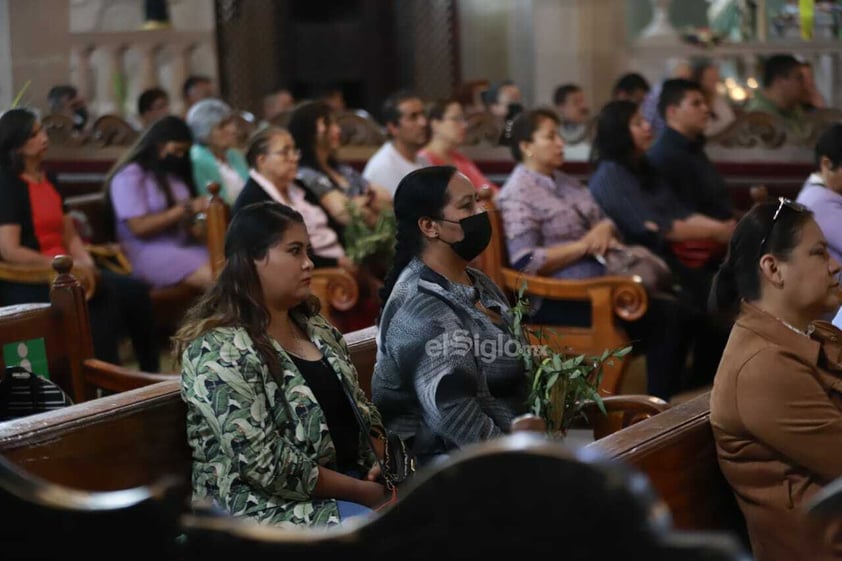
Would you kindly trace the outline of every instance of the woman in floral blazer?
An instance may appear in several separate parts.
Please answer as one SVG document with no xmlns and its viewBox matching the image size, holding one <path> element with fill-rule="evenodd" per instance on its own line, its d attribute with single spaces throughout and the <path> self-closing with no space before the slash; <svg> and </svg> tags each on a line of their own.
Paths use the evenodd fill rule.
<svg viewBox="0 0 842 561">
<path fill-rule="evenodd" d="M 379 442 L 383 431 L 379 413 L 361 391 L 349 352 L 339 332 L 317 313 L 318 301 L 310 295 L 309 283 L 313 265 L 308 256 L 309 240 L 300 214 L 273 201 L 246 206 L 233 218 L 226 241 L 226 265 L 217 283 L 188 314 L 175 342 L 182 361 L 182 396 L 188 405 L 187 430 L 193 457 L 192 483 L 194 500 L 209 500 L 234 515 L 247 517 L 266 524 L 320 526 L 339 523 L 345 516 L 362 513 L 385 502 L 386 488 L 377 481 L 381 471 L 368 441 Z M 348 395 L 353 396 L 357 411 L 353 410 Z"/>
</svg>

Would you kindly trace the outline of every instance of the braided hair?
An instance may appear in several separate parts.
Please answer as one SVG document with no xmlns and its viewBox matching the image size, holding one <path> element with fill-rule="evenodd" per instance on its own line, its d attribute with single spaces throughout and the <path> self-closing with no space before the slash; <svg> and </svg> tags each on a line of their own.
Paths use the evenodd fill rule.
<svg viewBox="0 0 842 561">
<path fill-rule="evenodd" d="M 420 255 L 424 247 L 424 239 L 419 228 L 418 220 L 425 217 L 440 218 L 444 207 L 449 201 L 447 186 L 457 170 L 454 166 L 433 166 L 415 170 L 404 177 L 398 185 L 394 199 L 394 211 L 397 224 L 396 233 L 395 255 L 392 267 L 385 279 L 380 291 L 381 309 L 385 306 L 399 276 L 412 259 Z"/>
</svg>

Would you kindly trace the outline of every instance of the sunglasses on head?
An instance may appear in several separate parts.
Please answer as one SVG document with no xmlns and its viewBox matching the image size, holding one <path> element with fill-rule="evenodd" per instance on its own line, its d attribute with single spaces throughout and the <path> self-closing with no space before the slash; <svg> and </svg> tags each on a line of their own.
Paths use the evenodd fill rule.
<svg viewBox="0 0 842 561">
<path fill-rule="evenodd" d="M 766 234 L 762 239 L 760 245 L 760 253 L 763 254 L 763 250 L 767 241 L 771 235 L 774 229 L 774 227 L 784 207 L 789 208 L 798 213 L 804 212 L 807 208 L 803 205 L 784 197 L 778 197 L 778 205 L 774 214 L 773 215 L 771 223 Z"/>
</svg>

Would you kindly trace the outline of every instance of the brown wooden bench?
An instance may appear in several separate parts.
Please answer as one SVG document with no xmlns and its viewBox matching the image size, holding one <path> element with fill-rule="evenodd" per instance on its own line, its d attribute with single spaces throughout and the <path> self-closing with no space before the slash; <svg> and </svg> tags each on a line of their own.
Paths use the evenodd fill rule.
<svg viewBox="0 0 842 561">
<path fill-rule="evenodd" d="M 745 536 L 744 520 L 732 492 L 719 467 L 713 435 L 710 425 L 709 393 L 706 393 L 649 419 L 614 433 L 587 446 L 589 451 L 619 460 L 647 475 L 654 488 L 669 508 L 677 528 L 689 530 L 729 530 Z"/>
<path fill-rule="evenodd" d="M 0 454 L 35 475 L 76 488 L 91 490 L 108 490 L 126 488 L 151 482 L 169 474 L 175 474 L 189 481 L 190 456 L 186 439 L 186 407 L 181 398 L 179 381 L 171 380 L 55 411 L 0 424 Z M 597 437 L 660 413 L 666 406 L 659 400 L 646 396 L 615 396 L 605 402 L 610 415 L 605 417 L 590 408 L 586 414 L 593 420 L 591 425 Z M 376 357 L 376 328 L 373 327 L 344 335 L 363 390 L 370 396 L 371 378 Z"/>
<path fill-rule="evenodd" d="M 60 255 L 53 260 L 55 279 L 52 284 L 49 304 L 25 304 L 0 308 L 0 345 L 43 338 L 47 364 L 47 369 L 51 379 L 77 403 L 94 398 L 100 388 L 115 393 L 159 382 L 172 377 L 166 375 L 139 372 L 94 359 L 89 317 L 84 291 L 79 283 L 70 273 L 72 258 Z M 4 359 L 0 356 L 0 366 L 5 367 Z"/>
</svg>

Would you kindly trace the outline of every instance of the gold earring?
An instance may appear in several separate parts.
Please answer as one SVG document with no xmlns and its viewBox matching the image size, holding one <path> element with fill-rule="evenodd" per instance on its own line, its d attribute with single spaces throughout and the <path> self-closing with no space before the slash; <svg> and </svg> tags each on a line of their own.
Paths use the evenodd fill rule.
<svg viewBox="0 0 842 561">
<path fill-rule="evenodd" d="M 526 152 L 526 157 L 530 158 L 532 157 L 532 153 L 530 152 Z"/>
</svg>

